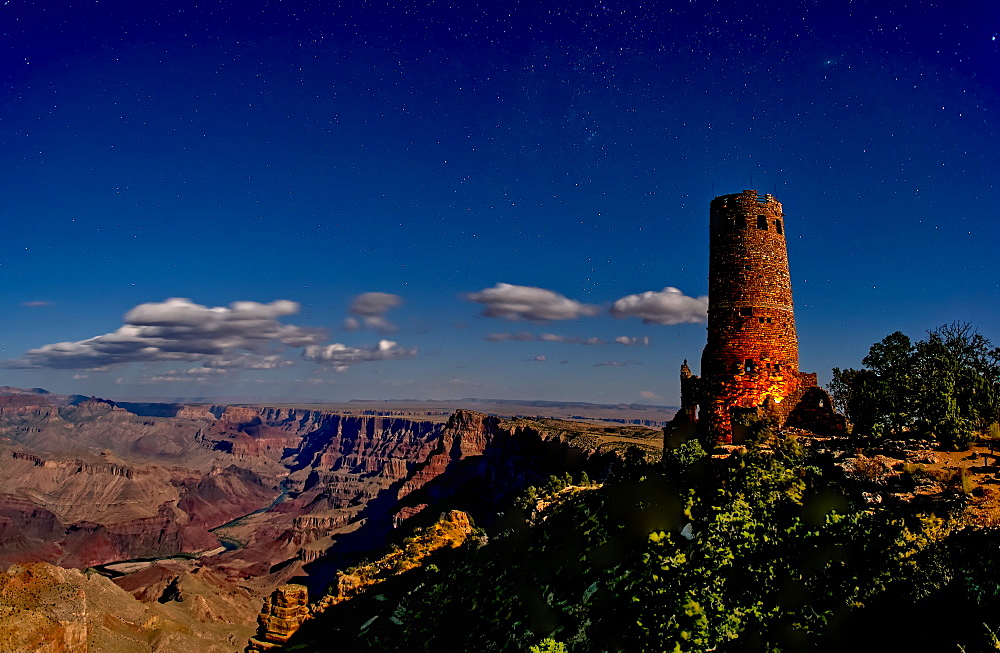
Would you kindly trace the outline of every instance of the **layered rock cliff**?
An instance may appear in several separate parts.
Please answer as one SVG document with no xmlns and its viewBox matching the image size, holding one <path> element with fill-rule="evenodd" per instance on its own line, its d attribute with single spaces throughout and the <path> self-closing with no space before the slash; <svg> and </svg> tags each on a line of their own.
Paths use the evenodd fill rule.
<svg viewBox="0 0 1000 653">
<path fill-rule="evenodd" d="M 151 651 L 176 651 L 195 650 L 204 653 L 226 653 L 238 650 L 241 642 L 253 632 L 249 626 L 232 622 L 231 615 L 223 613 L 228 623 L 212 623 L 206 612 L 201 620 L 197 616 L 197 606 L 209 604 L 202 595 L 192 595 L 186 599 L 196 609 L 183 611 L 155 601 L 144 604 L 103 576 L 41 563 L 12 566 L 0 575 L 0 650 L 13 653 L 147 653 Z"/>
<path fill-rule="evenodd" d="M 88 458 L 66 458 L 50 454 L 38 455 L 0 449 L 0 489 L 0 563 L 47 561 L 70 567 L 84 567 L 124 559 L 208 550 L 219 545 L 209 529 L 268 503 L 278 492 L 273 482 L 250 470 L 233 465 L 204 471 L 154 465 L 131 465 L 111 455 Z"/>
<path fill-rule="evenodd" d="M 461 508 L 487 527 L 509 499 L 528 486 L 570 470 L 601 479 L 619 458 L 616 450 L 628 445 L 651 449 L 659 441 L 658 432 L 638 427 L 607 427 L 554 420 L 508 420 L 461 409 L 446 423 L 376 415 L 351 415 L 297 408 L 121 404 L 86 397 L 49 402 L 44 394 L 0 395 L 0 566 L 40 560 L 80 568 L 117 561 L 210 553 L 205 558 L 115 565 L 116 582 L 141 601 L 170 605 L 205 623 L 229 619 L 246 624 L 257 610 L 246 607 L 292 580 L 322 594 L 337 573 L 416 526 L 427 526 L 443 511 Z"/>
<path fill-rule="evenodd" d="M 265 599 L 261 613 L 258 619 L 259 626 L 258 633 L 252 638 L 246 650 L 249 652 L 268 651 L 280 648 L 298 629 L 301 624 L 310 616 L 307 587 L 297 584 L 286 584 L 277 588 Z"/>
<path fill-rule="evenodd" d="M 492 513 L 527 486 L 545 481 L 549 475 L 585 471 L 594 478 L 602 478 L 619 457 L 614 451 L 631 439 L 634 446 L 654 446 L 631 436 L 638 434 L 654 442 L 655 431 L 638 427 L 613 427 L 604 432 L 601 427 L 561 421 L 507 420 L 470 411 L 458 410 L 446 424 L 379 416 L 352 416 L 298 409 L 228 408 L 204 436 L 207 445 L 242 456 L 277 456 L 289 470 L 289 498 L 272 509 L 217 532 L 245 544 L 242 550 L 220 556 L 218 563 L 234 574 L 254 576 L 283 561 L 289 574 L 318 575 L 311 588 L 322 588 L 337 567 L 349 564 L 361 553 L 382 546 L 394 529 L 410 520 L 424 525 L 444 509 L 462 508 L 488 524 Z M 420 517 L 430 507 L 430 520 Z"/>
<path fill-rule="evenodd" d="M 360 553 L 382 545 L 393 528 L 419 515 L 430 505 L 436 510 L 456 505 L 481 516 L 526 486 L 571 468 L 584 469 L 599 479 L 615 457 L 595 434 L 601 429 L 569 422 L 506 420 L 461 409 L 445 424 L 393 416 L 345 415 L 309 409 L 257 407 L 134 407 L 141 416 L 111 402 L 91 398 L 65 405 L 47 404 L 44 395 L 0 396 L 0 457 L 10 461 L 0 467 L 0 563 L 40 560 L 80 567 L 124 559 L 209 550 L 218 546 L 217 534 L 243 545 L 241 549 L 218 556 L 212 562 L 232 577 L 259 577 L 281 563 L 288 578 L 334 550 L 337 565 Z M 265 506 L 278 495 L 278 481 L 283 482 L 288 498 L 270 509 L 210 534 L 209 530 Z"/>
<path fill-rule="evenodd" d="M 328 592 L 312 604 L 308 603 L 308 590 L 306 586 L 295 584 L 284 585 L 278 588 L 265 600 L 259 617 L 257 634 L 249 640 L 246 653 L 255 653 L 279 649 L 296 633 L 303 623 L 320 615 L 330 608 L 350 600 L 370 590 L 391 578 L 420 567 L 426 559 L 443 549 L 460 547 L 475 530 L 467 513 L 454 510 L 442 514 L 436 523 L 404 540 L 402 546 L 393 548 L 381 558 L 338 573 Z"/>
<path fill-rule="evenodd" d="M 110 402 L 90 398 L 74 403 L 49 402 L 48 394 L 0 395 L 0 565 L 33 561 L 46 561 L 73 567 L 83 567 L 124 559 L 200 551 L 218 547 L 218 539 L 208 530 L 267 504 L 278 494 L 278 482 L 288 473 L 282 465 L 267 460 L 237 461 L 233 456 L 212 450 L 201 441 L 202 434 L 217 418 L 204 408 L 176 412 L 180 417 L 162 418 L 136 415 Z"/>
</svg>

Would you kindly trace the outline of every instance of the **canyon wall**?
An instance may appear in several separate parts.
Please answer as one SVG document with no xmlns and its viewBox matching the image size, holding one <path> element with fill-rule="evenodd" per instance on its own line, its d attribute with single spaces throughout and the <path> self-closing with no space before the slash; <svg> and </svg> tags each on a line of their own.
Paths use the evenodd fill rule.
<svg viewBox="0 0 1000 653">
<path fill-rule="evenodd" d="M 40 562 L 81 569 L 140 558 L 150 561 L 103 567 L 117 585 L 143 604 L 170 604 L 207 629 L 225 621 L 251 628 L 261 600 L 279 586 L 299 582 L 319 597 L 341 570 L 455 508 L 487 526 L 524 487 L 570 471 L 601 479 L 619 460 L 621 447 L 655 448 L 660 432 L 631 426 L 606 427 L 555 420 L 506 419 L 460 409 L 445 423 L 375 415 L 348 415 L 312 409 L 241 406 L 120 405 L 91 397 L 49 401 L 41 394 L 0 397 L 0 566 Z"/>
</svg>

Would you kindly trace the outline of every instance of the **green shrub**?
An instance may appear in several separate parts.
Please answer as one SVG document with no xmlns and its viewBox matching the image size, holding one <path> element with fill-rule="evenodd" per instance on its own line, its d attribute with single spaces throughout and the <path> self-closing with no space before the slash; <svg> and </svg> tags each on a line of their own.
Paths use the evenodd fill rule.
<svg viewBox="0 0 1000 653">
<path fill-rule="evenodd" d="M 537 644 L 530 647 L 529 650 L 530 653 L 568 653 L 565 644 L 557 641 L 550 637 L 544 639 Z"/>
</svg>

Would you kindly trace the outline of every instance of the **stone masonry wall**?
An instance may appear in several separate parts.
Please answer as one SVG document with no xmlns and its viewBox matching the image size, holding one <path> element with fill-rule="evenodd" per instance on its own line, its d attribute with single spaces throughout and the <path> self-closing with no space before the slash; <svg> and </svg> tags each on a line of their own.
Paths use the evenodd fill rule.
<svg viewBox="0 0 1000 653">
<path fill-rule="evenodd" d="M 702 357 L 701 379 L 692 375 L 686 365 L 682 366 L 682 419 L 690 421 L 694 415 L 696 403 L 700 408 L 698 417 L 700 431 L 725 443 L 732 440 L 731 418 L 737 414 L 768 415 L 784 425 L 807 389 L 816 386 L 816 375 L 799 373 L 798 348 L 785 237 L 785 216 L 780 202 L 770 195 L 760 195 L 753 189 L 714 198 L 710 208 L 710 244 L 708 338 Z M 796 414 L 803 420 L 822 411 L 823 406 L 818 405 Z M 826 412 L 833 414 L 827 404 Z"/>
</svg>

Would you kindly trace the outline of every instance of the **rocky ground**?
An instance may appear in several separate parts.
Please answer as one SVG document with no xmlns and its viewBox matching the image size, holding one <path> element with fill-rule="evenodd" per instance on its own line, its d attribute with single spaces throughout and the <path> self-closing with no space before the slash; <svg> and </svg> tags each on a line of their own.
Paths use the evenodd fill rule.
<svg viewBox="0 0 1000 653">
<path fill-rule="evenodd" d="M 1000 454 L 1000 443 L 982 440 L 973 444 L 967 451 L 958 452 L 937 450 L 930 441 L 904 441 L 892 442 L 873 448 L 841 452 L 838 463 L 849 477 L 867 485 L 866 497 L 872 504 L 887 501 L 926 501 L 959 500 L 964 504 L 968 518 L 979 527 L 988 528 L 1000 526 Z"/>
</svg>

